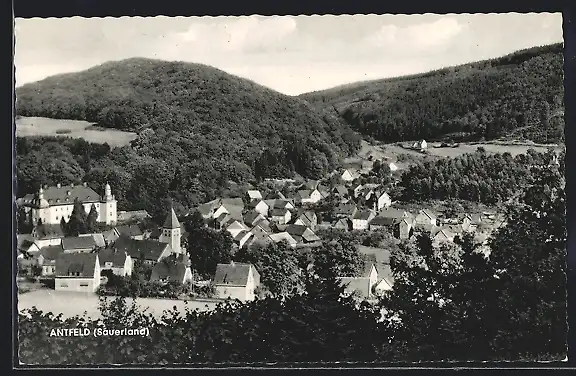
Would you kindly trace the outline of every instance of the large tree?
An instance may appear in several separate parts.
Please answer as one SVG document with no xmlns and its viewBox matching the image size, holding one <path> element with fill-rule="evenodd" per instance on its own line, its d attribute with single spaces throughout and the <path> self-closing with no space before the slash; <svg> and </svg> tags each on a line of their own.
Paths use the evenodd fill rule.
<svg viewBox="0 0 576 376">
<path fill-rule="evenodd" d="M 87 222 L 87 215 L 85 211 L 84 207 L 81 202 L 77 199 L 75 199 L 73 209 L 69 220 L 67 226 L 67 236 L 77 236 L 80 234 L 85 234 L 88 230 L 86 222 Z"/>
<path fill-rule="evenodd" d="M 202 277 L 209 278 L 213 277 L 218 263 L 229 263 L 232 259 L 232 252 L 233 240 L 230 234 L 226 230 L 220 231 L 208 228 L 198 228 L 189 232 L 188 241 L 188 251 L 191 261 L 191 265 Z"/>
</svg>

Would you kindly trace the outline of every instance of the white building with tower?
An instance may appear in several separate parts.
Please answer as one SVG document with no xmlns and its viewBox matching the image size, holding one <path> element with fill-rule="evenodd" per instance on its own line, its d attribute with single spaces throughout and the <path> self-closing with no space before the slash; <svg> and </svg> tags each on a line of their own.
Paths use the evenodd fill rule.
<svg viewBox="0 0 576 376">
<path fill-rule="evenodd" d="M 72 213 L 76 199 L 82 204 L 86 213 L 90 212 L 92 205 L 94 205 L 98 214 L 97 221 L 109 225 L 114 225 L 117 221 L 117 202 L 115 198 L 112 194 L 110 185 L 106 184 L 104 188 L 104 194 L 102 197 L 85 183 L 78 185 L 71 184 L 65 186 L 61 185 L 40 187 L 39 191 L 35 194 L 29 194 L 19 199 L 17 203 L 24 208 L 27 215 L 27 219 L 30 224 L 34 225 L 38 224 L 38 219 L 44 224 L 60 224 L 63 217 L 68 222 Z"/>
</svg>

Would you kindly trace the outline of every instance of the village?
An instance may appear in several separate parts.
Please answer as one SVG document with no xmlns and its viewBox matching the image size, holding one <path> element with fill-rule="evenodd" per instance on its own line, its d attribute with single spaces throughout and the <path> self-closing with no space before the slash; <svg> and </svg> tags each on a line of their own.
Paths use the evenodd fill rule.
<svg viewBox="0 0 576 376">
<path fill-rule="evenodd" d="M 502 225 L 504 219 L 495 212 L 462 213 L 449 217 L 425 207 L 413 212 L 398 208 L 384 186 L 373 182 L 368 184 L 366 165 L 336 170 L 325 179 L 300 182 L 293 180 L 266 179 L 267 193 L 255 188 L 246 190 L 241 197 L 218 198 L 200 205 L 179 219 L 172 207 L 161 226 L 146 228 L 140 224 L 151 217 L 145 210 L 117 211 L 117 204 L 110 185 L 106 183 L 101 196 L 86 184 L 65 186 L 41 187 L 37 194 L 29 194 L 17 200 L 32 228 L 31 232 L 17 235 L 19 276 L 53 281 L 54 290 L 93 293 L 105 286 L 111 273 L 121 277 L 130 277 L 139 262 L 152 269 L 147 279 L 160 285 L 170 283 L 193 286 L 213 286 L 213 297 L 217 299 L 231 298 L 246 301 L 255 299 L 260 288 L 260 273 L 252 264 L 236 263 L 218 264 L 211 280 L 197 280 L 188 255 L 195 250 L 186 248 L 181 241 L 189 236 L 181 223 L 191 216 L 200 214 L 204 227 L 227 231 L 233 239 L 235 251 L 258 244 L 263 245 L 282 242 L 295 249 L 313 249 L 323 244 L 323 238 L 317 234 L 326 231 L 361 232 L 387 232 L 400 242 L 413 239 L 419 234 L 427 232 L 435 243 L 449 242 L 466 232 L 474 233 L 478 242 L 484 243 L 493 229 Z M 339 277 L 349 293 L 365 300 L 374 300 L 384 291 L 393 289 L 394 280 L 390 266 L 390 249 L 359 245 L 358 251 L 367 257 L 366 265 L 358 275 Z M 94 211 L 93 216 L 107 230 L 99 232 L 66 236 L 61 224 L 70 219 L 75 205 L 80 204 L 86 213 Z M 378 161 L 388 165 L 389 174 L 394 174 L 399 168 L 392 162 Z M 368 157 L 370 169 L 375 165 L 373 159 Z M 426 147 L 416 143 L 415 148 Z"/>
</svg>

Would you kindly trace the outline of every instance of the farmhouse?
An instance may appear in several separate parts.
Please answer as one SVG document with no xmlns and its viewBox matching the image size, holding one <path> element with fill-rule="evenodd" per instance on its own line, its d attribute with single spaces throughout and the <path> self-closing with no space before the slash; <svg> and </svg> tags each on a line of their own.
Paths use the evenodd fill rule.
<svg viewBox="0 0 576 376">
<path fill-rule="evenodd" d="M 129 276 L 132 274 L 133 266 L 133 261 L 131 257 L 124 251 L 119 251 L 112 249 L 103 249 L 98 252 L 98 256 L 100 263 L 101 272 L 107 270 L 111 270 L 113 274 L 120 276 Z"/>
<path fill-rule="evenodd" d="M 300 211 L 299 215 L 298 216 L 294 222 L 295 225 L 301 225 L 309 227 L 313 229 L 317 226 L 318 222 L 317 214 L 313 211 Z"/>
<path fill-rule="evenodd" d="M 97 253 L 61 253 L 56 260 L 55 277 L 55 289 L 62 291 L 91 292 L 95 292 L 100 284 L 101 272 L 99 259 Z"/>
<path fill-rule="evenodd" d="M 291 235 L 292 238 L 298 243 L 311 243 L 316 242 L 321 240 L 309 227 L 302 225 L 290 225 L 286 227 L 286 232 Z"/>
<path fill-rule="evenodd" d="M 266 201 L 260 199 L 257 199 L 253 200 L 247 205 L 248 209 L 254 210 L 255 211 L 259 213 L 263 216 L 266 217 L 270 208 Z"/>
<path fill-rule="evenodd" d="M 192 272 L 190 268 L 185 260 L 169 260 L 165 259 L 155 264 L 152 270 L 150 281 L 171 282 L 176 282 L 182 284 L 192 281 Z"/>
<path fill-rule="evenodd" d="M 236 245 L 237 245 L 239 249 L 244 247 L 244 246 L 250 239 L 253 235 L 253 233 L 248 231 L 244 230 L 240 232 L 234 237 L 234 241 Z"/>
<path fill-rule="evenodd" d="M 355 230 L 367 230 L 369 226 L 369 222 L 375 217 L 375 213 L 373 211 L 369 210 L 364 210 L 360 212 L 357 212 L 352 218 L 352 229 Z"/>
<path fill-rule="evenodd" d="M 426 209 L 421 209 L 415 218 L 415 223 L 420 224 L 427 224 L 434 225 L 434 227 L 437 223 L 437 217 L 430 210 Z"/>
<path fill-rule="evenodd" d="M 36 195 L 28 195 L 21 199 L 20 201 L 25 209 L 28 223 L 36 225 L 39 221 L 44 224 L 60 224 L 63 217 L 68 222 L 73 210 L 75 200 L 79 200 L 87 214 L 89 213 L 93 205 L 98 213 L 97 221 L 108 225 L 117 223 L 117 215 L 116 200 L 111 191 L 110 184 L 105 184 L 104 193 L 102 197 L 85 183 L 81 185 L 76 185 L 72 184 L 67 186 L 58 185 L 50 187 L 46 186 L 40 188 Z"/>
<path fill-rule="evenodd" d="M 256 225 L 260 222 L 266 220 L 265 216 L 255 210 L 251 210 L 244 215 L 244 223 L 251 227 L 252 227 Z"/>
<path fill-rule="evenodd" d="M 287 209 L 273 209 L 271 212 L 271 220 L 277 223 L 278 224 L 286 224 L 290 222 L 291 218 L 291 212 Z"/>
<path fill-rule="evenodd" d="M 340 176 L 341 180 L 345 181 L 346 182 L 351 182 L 358 178 L 359 178 L 360 175 L 356 170 L 352 169 L 346 169 Z"/>
<path fill-rule="evenodd" d="M 355 215 L 358 209 L 357 208 L 355 204 L 351 203 L 345 203 L 338 205 L 334 210 L 334 215 L 337 217 L 351 217 Z"/>
<path fill-rule="evenodd" d="M 289 233 L 284 231 L 279 233 L 271 234 L 269 236 L 271 240 L 275 243 L 278 243 L 284 241 L 290 246 L 295 248 L 298 243 Z"/>
<path fill-rule="evenodd" d="M 296 196 L 296 202 L 304 204 L 313 204 L 323 199 L 324 198 L 322 194 L 316 189 L 312 190 L 301 190 L 297 191 Z"/>
<path fill-rule="evenodd" d="M 377 210 L 378 211 L 390 206 L 392 203 L 392 201 L 389 195 L 385 192 L 381 193 L 375 192 L 370 198 L 367 203 L 373 207 L 373 210 Z"/>
<path fill-rule="evenodd" d="M 56 264 L 56 260 L 59 255 L 63 253 L 63 250 L 61 246 L 47 246 L 41 248 L 37 255 L 37 264 L 42 268 L 41 275 L 44 276 L 52 276 L 55 274 Z"/>
<path fill-rule="evenodd" d="M 216 270 L 214 278 L 214 283 L 217 295 L 221 298 L 228 299 L 226 298 L 236 299 L 243 301 L 249 301 L 254 300 L 256 295 L 255 291 L 260 285 L 260 275 L 253 265 L 249 264 L 244 264 L 231 262 L 230 264 L 218 264 Z"/>
</svg>

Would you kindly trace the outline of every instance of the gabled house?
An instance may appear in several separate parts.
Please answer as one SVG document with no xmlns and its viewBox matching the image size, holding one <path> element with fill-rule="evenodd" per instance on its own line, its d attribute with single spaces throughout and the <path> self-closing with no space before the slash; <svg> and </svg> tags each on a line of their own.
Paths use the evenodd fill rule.
<svg viewBox="0 0 576 376">
<path fill-rule="evenodd" d="M 377 215 L 379 216 L 376 216 L 370 221 L 369 226 L 369 230 L 373 231 L 377 230 L 386 229 L 391 229 L 395 227 L 400 221 L 399 219 L 388 217 L 384 217 Z"/>
<path fill-rule="evenodd" d="M 378 283 L 378 273 L 373 262 L 367 261 L 362 271 L 356 275 L 350 276 L 343 276 L 337 277 L 345 287 L 344 295 L 357 294 L 357 297 L 361 299 L 372 299 L 374 296 L 373 287 Z"/>
<path fill-rule="evenodd" d="M 79 237 L 92 237 L 96 245 L 96 247 L 101 248 L 106 247 L 106 243 L 107 244 L 103 235 L 104 234 L 98 233 L 93 233 L 91 234 L 79 234 Z"/>
<path fill-rule="evenodd" d="M 436 215 L 429 210 L 427 209 L 421 209 L 415 218 L 415 223 L 420 224 L 424 224 L 437 225 L 437 219 Z"/>
<path fill-rule="evenodd" d="M 341 180 L 348 182 L 354 181 L 355 179 L 359 178 L 360 174 L 354 169 L 345 169 L 341 175 L 340 176 Z"/>
<path fill-rule="evenodd" d="M 250 232 L 252 236 L 245 245 L 249 246 L 255 244 L 265 245 L 269 244 L 273 242 L 269 235 L 270 235 L 270 231 L 267 230 L 263 228 L 259 225 L 256 225 L 255 227 L 250 230 Z"/>
<path fill-rule="evenodd" d="M 169 256 L 173 253 L 172 247 L 169 243 L 165 243 L 152 240 L 138 240 L 121 237 L 109 248 L 122 252 L 126 252 L 131 257 L 133 261 L 142 260 L 144 263 L 153 265 L 162 259 Z"/>
<path fill-rule="evenodd" d="M 61 239 L 65 237 L 65 235 L 60 225 L 61 224 L 43 224 L 39 225 L 36 225 L 32 230 L 31 234 L 34 239 L 35 244 L 40 248 L 46 246 L 53 245 L 57 245 L 61 244 Z"/>
<path fill-rule="evenodd" d="M 202 215 L 203 219 L 209 219 L 214 217 L 214 212 L 219 208 L 220 204 L 220 199 L 216 199 L 200 205 L 195 209 Z"/>
<path fill-rule="evenodd" d="M 320 192 L 316 189 L 312 190 L 300 190 L 296 192 L 296 201 L 297 203 L 306 204 L 313 204 L 317 202 L 318 202 L 324 198 Z"/>
<path fill-rule="evenodd" d="M 317 189 L 320 193 L 323 199 L 327 198 L 331 196 L 331 191 L 329 187 L 325 185 L 321 184 L 319 185 L 318 185 Z"/>
<path fill-rule="evenodd" d="M 478 214 L 466 214 L 464 217 L 462 222 L 462 226 L 461 226 L 464 231 L 471 232 L 475 231 L 477 228 L 483 224 L 483 220 L 482 215 Z"/>
<path fill-rule="evenodd" d="M 317 214 L 313 211 L 301 211 L 294 222 L 295 225 L 301 225 L 309 227 L 313 230 L 317 226 L 318 222 Z"/>
<path fill-rule="evenodd" d="M 409 218 L 411 217 L 410 213 L 404 210 L 392 208 L 386 208 L 379 213 L 379 216 L 384 217 L 399 219 L 405 218 Z"/>
<path fill-rule="evenodd" d="M 309 180 L 300 186 L 300 189 L 303 190 L 309 190 L 311 191 L 317 189 L 320 184 L 320 181 L 316 180 Z"/>
<path fill-rule="evenodd" d="M 388 207 L 392 204 L 392 201 L 389 195 L 385 192 L 381 193 L 380 192 L 376 192 L 368 199 L 367 204 L 371 206 L 373 209 L 378 211 Z"/>
<path fill-rule="evenodd" d="M 451 231 L 450 229 L 446 228 L 439 228 L 435 233 L 431 234 L 432 236 L 432 240 L 435 244 L 439 244 L 443 242 L 453 242 L 457 234 Z"/>
<path fill-rule="evenodd" d="M 356 184 L 350 187 L 350 195 L 355 198 L 359 198 L 363 188 L 365 187 L 361 184 Z"/>
<path fill-rule="evenodd" d="M 155 264 L 152 270 L 150 281 L 155 282 L 176 282 L 182 284 L 192 281 L 192 272 L 190 268 L 184 260 L 172 260 L 164 259 Z"/>
<path fill-rule="evenodd" d="M 347 188 L 343 185 L 337 185 L 332 189 L 332 193 L 336 196 L 337 196 L 341 198 L 347 197 L 349 193 Z"/>
<path fill-rule="evenodd" d="M 19 255 L 36 253 L 40 251 L 40 247 L 34 242 L 34 238 L 28 234 L 17 234 L 17 250 Z"/>
<path fill-rule="evenodd" d="M 261 214 L 262 216 L 267 217 L 270 209 L 269 205 L 263 200 L 259 199 L 255 199 L 248 204 L 247 207 L 251 211 L 255 211 Z"/>
<path fill-rule="evenodd" d="M 343 217 L 350 218 L 354 216 L 358 210 L 356 205 L 353 203 L 345 203 L 338 205 L 334 210 L 334 215 L 339 218 Z"/>
<path fill-rule="evenodd" d="M 263 198 L 263 197 L 260 191 L 256 190 L 248 190 L 246 193 L 246 197 L 248 202 L 250 202 L 254 200 L 262 200 Z"/>
<path fill-rule="evenodd" d="M 250 301 L 255 299 L 256 295 L 256 290 L 260 285 L 260 276 L 258 272 L 252 264 L 236 263 L 232 262 L 229 264 L 218 264 L 216 270 L 214 278 L 214 283 L 216 291 L 218 297 L 225 299 L 237 299 L 241 301 Z"/>
<path fill-rule="evenodd" d="M 130 224 L 132 225 L 122 225 L 116 226 L 113 230 L 115 231 L 116 235 L 117 238 L 121 236 L 125 236 L 134 239 L 139 240 L 143 240 L 144 236 L 143 232 L 138 225 L 134 224 Z"/>
<path fill-rule="evenodd" d="M 64 253 L 87 253 L 91 252 L 97 248 L 98 246 L 96 242 L 92 236 L 80 236 L 78 237 L 66 237 L 62 239 L 61 243 Z"/>
<path fill-rule="evenodd" d="M 317 242 L 321 240 L 309 227 L 302 225 L 297 225 L 293 224 L 288 226 L 285 231 L 298 243 L 300 244 L 305 243 L 312 243 Z"/>
<path fill-rule="evenodd" d="M 233 238 L 237 236 L 240 232 L 249 230 L 249 228 L 241 222 L 237 220 L 232 220 L 231 222 L 227 223 L 226 230 L 230 233 Z"/>
<path fill-rule="evenodd" d="M 100 285 L 101 281 L 101 271 L 99 258 L 97 253 L 62 253 L 57 257 L 55 265 L 55 290 L 60 291 L 95 292 Z"/>
<path fill-rule="evenodd" d="M 357 212 L 352 218 L 352 229 L 355 230 L 367 230 L 369 226 L 369 222 L 375 217 L 375 213 L 373 211 L 369 210 L 362 210 L 364 211 Z"/>
<path fill-rule="evenodd" d="M 412 146 L 414 149 L 423 150 L 427 148 L 427 142 L 424 140 L 419 140 L 421 141 L 414 142 L 412 145 Z"/>
<path fill-rule="evenodd" d="M 236 245 L 237 245 L 239 249 L 243 248 L 246 244 L 251 238 L 254 234 L 252 232 L 244 230 L 240 232 L 234 237 L 234 241 Z"/>
<path fill-rule="evenodd" d="M 332 224 L 332 227 L 335 229 L 343 230 L 348 231 L 352 229 L 352 224 L 350 219 L 344 218 L 340 218 Z"/>
<path fill-rule="evenodd" d="M 47 277 L 54 276 L 56 269 L 56 260 L 59 255 L 63 253 L 62 245 L 56 246 L 46 246 L 41 248 L 39 252 L 35 255 L 37 264 L 39 266 L 42 268 L 41 272 L 41 276 Z"/>
<path fill-rule="evenodd" d="M 273 209 L 271 212 L 271 219 L 272 221 L 277 223 L 278 224 L 286 224 L 290 222 L 291 218 L 291 212 L 287 209 Z"/>
<path fill-rule="evenodd" d="M 289 246 L 293 247 L 296 247 L 298 243 L 289 233 L 284 231 L 279 233 L 271 234 L 269 236 L 271 240 L 275 243 L 280 243 L 278 242 L 285 241 Z"/>
<path fill-rule="evenodd" d="M 255 210 L 251 210 L 244 215 L 244 223 L 248 225 L 250 227 L 252 227 L 256 225 L 260 222 L 266 220 L 265 216 Z"/>
<path fill-rule="evenodd" d="M 124 251 L 119 251 L 112 249 L 101 249 L 98 253 L 100 263 L 101 273 L 105 270 L 111 270 L 113 274 L 120 276 L 129 276 L 132 274 L 133 266 L 133 261 L 131 257 Z"/>
</svg>

